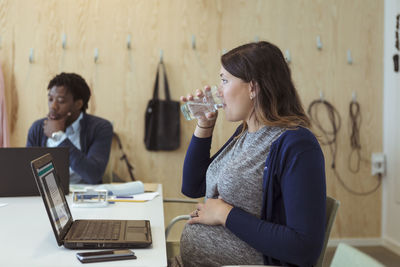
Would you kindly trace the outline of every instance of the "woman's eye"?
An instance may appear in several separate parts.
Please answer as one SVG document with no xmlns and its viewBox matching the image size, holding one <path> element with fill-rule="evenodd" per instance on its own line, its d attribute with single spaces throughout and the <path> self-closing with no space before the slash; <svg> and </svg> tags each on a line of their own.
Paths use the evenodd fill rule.
<svg viewBox="0 0 400 267">
<path fill-rule="evenodd" d="M 227 80 L 225 79 L 221 79 L 222 83 L 225 84 L 227 83 Z"/>
</svg>

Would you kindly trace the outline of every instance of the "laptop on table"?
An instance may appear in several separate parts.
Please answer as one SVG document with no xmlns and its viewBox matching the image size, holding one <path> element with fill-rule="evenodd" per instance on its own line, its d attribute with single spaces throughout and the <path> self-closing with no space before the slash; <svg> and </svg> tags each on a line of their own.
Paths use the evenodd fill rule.
<svg viewBox="0 0 400 267">
<path fill-rule="evenodd" d="M 70 179 L 69 168 L 69 149 L 66 147 L 14 147 L 10 148 L 0 148 L 0 197 L 32 196 L 39 196 L 40 194 L 35 182 L 32 178 L 32 171 L 30 165 L 32 160 L 42 155 L 49 153 L 52 155 L 63 190 L 65 194 L 69 194 L 69 183 Z"/>
<path fill-rule="evenodd" d="M 69 207 L 58 179 L 54 161 L 50 153 L 31 161 L 32 172 L 33 171 L 37 186 L 41 195 L 53 229 L 57 242 L 59 246 L 63 245 L 67 248 L 72 249 L 117 248 L 142 248 L 152 245 L 152 240 L 150 222 L 146 220 L 73 220 Z"/>
</svg>

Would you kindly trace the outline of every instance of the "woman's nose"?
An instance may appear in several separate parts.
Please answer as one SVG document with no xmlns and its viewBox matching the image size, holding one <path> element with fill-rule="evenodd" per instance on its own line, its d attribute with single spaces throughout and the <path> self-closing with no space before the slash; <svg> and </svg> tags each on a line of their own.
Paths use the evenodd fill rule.
<svg viewBox="0 0 400 267">
<path fill-rule="evenodd" d="M 217 88 L 218 96 L 222 97 L 222 87 L 220 84 Z"/>
</svg>

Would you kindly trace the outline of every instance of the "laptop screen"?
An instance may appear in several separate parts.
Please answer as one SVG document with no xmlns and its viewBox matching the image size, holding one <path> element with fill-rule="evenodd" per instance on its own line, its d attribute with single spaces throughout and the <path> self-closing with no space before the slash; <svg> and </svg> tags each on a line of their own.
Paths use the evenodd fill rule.
<svg viewBox="0 0 400 267">
<path fill-rule="evenodd" d="M 58 236 L 63 235 L 67 229 L 65 229 L 68 223 L 72 218 L 62 190 L 56 180 L 56 174 L 52 160 L 46 164 L 36 169 L 41 187 L 42 187 L 43 197 L 45 201 L 51 216 L 50 215 L 53 225 Z"/>
</svg>

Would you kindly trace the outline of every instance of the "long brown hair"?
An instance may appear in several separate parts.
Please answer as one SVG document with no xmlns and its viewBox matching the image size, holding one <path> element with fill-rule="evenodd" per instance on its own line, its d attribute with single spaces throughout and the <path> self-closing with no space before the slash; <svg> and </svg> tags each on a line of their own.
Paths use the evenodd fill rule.
<svg viewBox="0 0 400 267">
<path fill-rule="evenodd" d="M 254 108 L 255 120 L 264 125 L 294 128 L 299 126 L 310 127 L 310 121 L 304 110 L 296 89 L 292 81 L 291 73 L 282 53 L 278 47 L 268 42 L 263 41 L 255 43 L 251 43 L 240 46 L 228 52 L 221 57 L 221 62 L 224 69 L 234 76 L 241 79 L 246 82 L 252 82 L 257 88 Z M 244 123 L 244 129 L 248 126 Z"/>
</svg>

